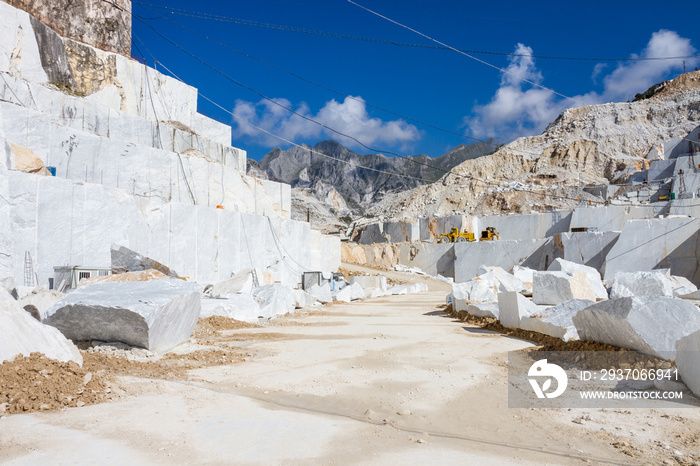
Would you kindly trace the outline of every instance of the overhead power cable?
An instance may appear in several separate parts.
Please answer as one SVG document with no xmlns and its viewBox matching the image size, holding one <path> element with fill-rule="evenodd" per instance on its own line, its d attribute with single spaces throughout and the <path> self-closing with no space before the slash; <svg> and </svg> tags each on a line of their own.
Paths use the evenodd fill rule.
<svg viewBox="0 0 700 466">
<path fill-rule="evenodd" d="M 290 140 L 281 136 L 275 134 L 265 129 L 250 122 L 244 118 L 225 108 L 199 91 L 199 94 L 202 98 L 239 121 L 279 140 L 294 147 L 304 148 L 301 144 L 297 144 Z M 344 160 L 333 157 L 309 147 L 310 152 L 323 157 L 360 168 L 389 175 L 402 177 L 428 183 L 434 182 L 434 180 L 429 180 L 404 174 L 388 171 L 366 166 L 360 165 L 351 161 Z M 175 78 L 184 83 L 184 81 L 180 78 L 161 62 L 157 62 Z"/>
<path fill-rule="evenodd" d="M 303 114 L 293 109 L 266 95 L 252 87 L 237 80 L 207 62 L 195 54 L 186 49 L 164 35 L 144 20 L 139 15 L 131 15 L 141 22 L 163 39 L 180 50 L 222 76 L 234 84 L 250 91 L 276 106 L 282 108 L 303 119 L 319 126 L 331 132 L 349 139 L 355 142 L 359 145 L 371 151 L 378 153 L 386 153 L 400 157 L 402 155 L 391 151 L 378 149 L 365 144 L 355 137 L 333 128 L 325 124 Z"/>
<path fill-rule="evenodd" d="M 348 2 L 377 16 L 417 34 L 431 41 L 441 45 L 469 58 L 502 72 L 503 73 L 552 93 L 566 99 L 576 102 L 576 100 L 547 87 L 522 77 L 511 72 L 506 69 L 499 67 L 449 45 L 431 37 L 419 31 L 372 10 L 351 0 L 347 0 Z"/>
<path fill-rule="evenodd" d="M 272 24 L 237 18 L 164 6 L 141 2 L 132 1 L 133 4 L 145 7 L 147 6 L 165 10 L 174 15 L 198 19 L 250 26 L 313 35 L 385 44 L 400 47 L 407 47 L 443 50 L 451 50 L 451 48 L 443 46 L 415 43 L 407 43 L 390 40 L 308 29 L 291 26 Z M 632 58 L 588 57 L 555 56 L 549 55 L 540 55 L 465 49 L 458 50 L 468 53 L 549 59 L 591 61 L 643 61 L 672 60 L 696 58 L 700 58 L 700 55 L 677 56 L 667 57 L 636 57 Z"/>
<path fill-rule="evenodd" d="M 187 50 L 165 36 L 138 15 L 132 15 L 138 20 L 143 23 L 164 39 L 179 49 L 235 83 L 241 85 L 245 88 L 251 90 L 265 99 L 309 121 L 313 122 L 338 134 L 353 140 L 362 146 L 375 152 L 391 154 L 403 158 L 412 163 L 434 169 L 445 174 L 451 174 L 459 178 L 472 179 L 476 179 L 458 174 L 451 170 L 440 167 L 427 163 L 418 161 L 400 154 L 390 151 L 373 148 L 362 143 L 358 139 L 335 130 L 309 117 L 304 116 L 257 91 L 246 85 L 241 84 L 234 80 L 224 73 Z M 277 136 L 254 125 L 246 121 L 250 126 L 275 137 Z M 403 175 L 399 176 L 420 180 L 430 183 L 440 180 L 426 180 L 422 178 L 410 177 Z M 471 138 L 481 143 L 491 145 L 497 149 L 498 145 L 489 142 Z M 478 180 L 488 185 L 497 186 L 501 186 L 499 185 L 482 180 Z M 287 139 L 283 141 L 298 146 Z M 537 157 L 538 154 L 528 154 Z M 580 164 L 582 164 L 586 162 L 574 162 Z M 386 174 L 391 172 L 382 171 Z M 528 153 L 523 152 L 526 156 Z M 369 167 L 360 167 L 365 168 L 369 169 Z"/>
<path fill-rule="evenodd" d="M 283 68 L 251 55 L 190 28 L 163 15 L 159 15 L 156 19 L 161 18 L 192 33 L 243 56 L 267 66 L 283 72 L 298 79 L 348 99 L 360 102 L 365 105 L 387 113 L 431 128 L 448 133 L 464 138 L 480 142 L 489 143 L 487 142 L 458 132 L 443 128 L 437 126 L 393 111 L 373 104 L 363 99 L 355 97 L 345 93 L 323 85 Z M 153 11 L 148 8 L 143 7 L 148 10 Z"/>
</svg>

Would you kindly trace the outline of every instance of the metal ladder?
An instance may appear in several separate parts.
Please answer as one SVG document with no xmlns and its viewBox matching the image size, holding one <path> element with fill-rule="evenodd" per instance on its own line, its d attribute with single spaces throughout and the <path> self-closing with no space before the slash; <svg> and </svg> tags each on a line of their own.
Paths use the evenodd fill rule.
<svg viewBox="0 0 700 466">
<path fill-rule="evenodd" d="M 259 287 L 259 282 L 256 269 L 252 267 L 251 272 L 253 281 L 253 285 L 254 289 Z"/>
<path fill-rule="evenodd" d="M 25 251 L 24 277 L 24 285 L 28 287 L 34 286 L 34 277 L 32 261 L 31 256 L 29 251 Z"/>
</svg>

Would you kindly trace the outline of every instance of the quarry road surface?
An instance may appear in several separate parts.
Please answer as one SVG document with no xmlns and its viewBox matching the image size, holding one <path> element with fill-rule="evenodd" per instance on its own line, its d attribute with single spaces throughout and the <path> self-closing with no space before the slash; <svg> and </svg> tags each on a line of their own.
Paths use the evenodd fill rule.
<svg viewBox="0 0 700 466">
<path fill-rule="evenodd" d="M 0 460 L 7 464 L 435 464 L 549 464 L 594 463 L 633 464 L 648 461 L 639 449 L 631 452 L 612 444 L 635 430 L 659 439 L 663 433 L 647 413 L 604 413 L 594 410 L 535 410 L 507 408 L 506 351 L 527 348 L 531 343 L 475 328 L 449 318 L 439 307 L 444 301 L 445 291 L 431 291 L 419 294 L 379 298 L 351 304 L 336 304 L 260 327 L 231 330 L 250 355 L 244 363 L 190 370 L 188 380 L 167 380 L 123 376 L 121 382 L 129 395 L 117 401 L 56 412 L 6 416 L 0 420 Z M 580 424 L 571 422 L 585 414 L 588 422 Z"/>
</svg>

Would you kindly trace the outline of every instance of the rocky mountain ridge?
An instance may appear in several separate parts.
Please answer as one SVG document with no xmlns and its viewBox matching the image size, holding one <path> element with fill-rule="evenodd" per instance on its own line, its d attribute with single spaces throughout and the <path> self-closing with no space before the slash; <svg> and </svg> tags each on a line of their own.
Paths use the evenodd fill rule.
<svg viewBox="0 0 700 466">
<path fill-rule="evenodd" d="M 494 139 L 469 145 L 461 145 L 439 157 L 433 158 L 424 154 L 407 157 L 388 157 L 382 154 L 358 154 L 331 140 L 317 143 L 313 148 L 307 145 L 298 146 L 288 150 L 274 149 L 258 162 L 248 160 L 248 173 L 253 175 L 287 183 L 293 187 L 293 216 L 302 219 L 312 210 L 318 221 L 337 223 L 338 217 L 355 217 L 363 215 L 366 210 L 390 193 L 397 193 L 433 182 L 441 178 L 447 171 L 466 160 L 477 158 L 494 151 L 498 144 Z"/>
<path fill-rule="evenodd" d="M 461 213 L 485 214 L 507 212 L 525 212 L 574 208 L 576 204 L 601 201 L 583 190 L 586 184 L 606 184 L 623 182 L 635 171 L 645 166 L 645 156 L 658 144 L 686 135 L 700 124 L 700 71 L 694 71 L 680 76 L 649 93 L 650 97 L 633 102 L 612 103 L 567 109 L 539 135 L 520 138 L 477 160 L 468 160 L 453 169 L 451 174 L 438 182 L 387 196 L 368 210 L 369 214 L 391 218 L 413 218 L 421 216 Z"/>
</svg>

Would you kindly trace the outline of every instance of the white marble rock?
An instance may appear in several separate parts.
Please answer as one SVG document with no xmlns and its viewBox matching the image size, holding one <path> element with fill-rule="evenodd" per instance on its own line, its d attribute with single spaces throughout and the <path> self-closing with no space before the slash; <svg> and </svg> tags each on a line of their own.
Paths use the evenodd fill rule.
<svg viewBox="0 0 700 466">
<path fill-rule="evenodd" d="M 293 289 L 278 283 L 275 284 L 262 286 L 255 289 L 252 294 L 258 302 L 260 306 L 260 315 L 264 318 L 269 319 L 285 315 L 294 312 L 296 305 L 296 299 Z"/>
<path fill-rule="evenodd" d="M 352 283 L 354 284 L 350 284 L 347 288 L 349 288 L 351 293 L 351 300 L 358 300 L 365 299 L 366 295 L 365 291 L 361 285 L 357 283 Z"/>
<path fill-rule="evenodd" d="M 533 331 L 558 338 L 564 341 L 568 341 L 572 339 L 578 339 L 578 334 L 572 319 L 580 310 L 594 304 L 594 301 L 581 299 L 573 299 L 558 305 L 544 309 L 530 316 L 521 317 L 520 328 Z"/>
<path fill-rule="evenodd" d="M 165 352 L 188 339 L 195 326 L 201 310 L 201 295 L 196 285 L 175 279 L 141 282 L 118 282 L 89 285 L 77 289 L 55 304 L 46 312 L 45 323 L 57 328 L 68 338 L 74 341 L 96 340 L 105 341 L 118 341 L 134 346 L 142 347 L 158 353 Z"/>
<path fill-rule="evenodd" d="M 660 264 L 672 269 L 674 274 L 684 276 L 696 283 L 700 281 L 700 262 L 696 253 L 695 248 L 700 228 L 700 219 L 691 217 L 677 217 L 673 218 L 652 218 L 627 221 L 617 242 L 606 256 L 605 275 L 604 279 L 608 281 L 614 278 L 618 272 L 631 272 L 652 270 Z M 686 247 L 690 243 L 694 247 Z"/>
<path fill-rule="evenodd" d="M 620 298 L 599 302 L 580 311 L 572 318 L 581 340 L 589 340 L 638 351 L 642 353 L 665 359 L 676 358 L 676 342 L 683 337 L 700 329 L 700 310 L 694 305 L 681 299 L 656 296 L 640 296 L 636 297 Z"/>
<path fill-rule="evenodd" d="M 352 300 L 353 292 L 350 286 L 345 286 L 345 287 L 332 293 L 333 299 L 340 302 L 350 303 Z"/>
<path fill-rule="evenodd" d="M 454 283 L 452 286 L 452 293 L 456 300 L 467 300 L 475 302 L 497 302 L 497 289 L 491 281 L 487 280 L 482 280 L 478 278 L 466 282 Z"/>
<path fill-rule="evenodd" d="M 700 397 L 700 331 L 696 331 L 679 339 L 676 345 L 677 352 L 675 362 L 682 380 L 686 385 L 696 396 Z"/>
<path fill-rule="evenodd" d="M 535 270 L 530 268 L 521 266 L 515 265 L 512 269 L 511 273 L 522 282 L 525 289 L 524 293 L 532 293 L 533 289 L 533 275 Z"/>
<path fill-rule="evenodd" d="M 510 328 L 519 328 L 522 318 L 538 313 L 542 308 L 538 306 L 521 294 L 516 292 L 502 292 L 498 294 L 499 318 L 503 326 Z"/>
<path fill-rule="evenodd" d="M 493 283 L 495 288 L 500 292 L 510 291 L 525 292 L 527 288 L 520 279 L 509 273 L 500 267 L 492 267 L 487 272 L 478 276 L 479 279 L 489 281 Z"/>
<path fill-rule="evenodd" d="M 223 297 L 226 295 L 241 293 L 251 294 L 253 290 L 253 281 L 251 269 L 244 269 L 237 273 L 232 278 L 215 283 L 209 291 L 208 293 L 212 298 Z"/>
<path fill-rule="evenodd" d="M 478 317 L 486 317 L 499 319 L 500 315 L 499 311 L 499 307 L 497 303 L 471 303 L 467 305 L 465 310 L 471 315 Z"/>
<path fill-rule="evenodd" d="M 533 303 L 540 305 L 556 305 L 575 298 L 584 299 L 595 301 L 596 296 L 589 283 L 586 273 L 580 271 L 572 274 L 561 271 L 548 271 L 546 272 L 535 272 L 533 275 Z"/>
<path fill-rule="evenodd" d="M 674 288 L 676 284 L 671 278 L 670 274 L 666 271 L 656 270 L 650 271 L 626 272 L 619 272 L 615 274 L 610 293 L 610 298 L 619 298 L 637 296 L 666 296 L 670 297 L 674 296 Z"/>
<path fill-rule="evenodd" d="M 312 286 L 306 291 L 314 297 L 321 303 L 329 303 L 333 301 L 333 297 L 331 292 L 330 283 L 325 283 L 327 284 L 321 285 L 316 284 Z"/>
<path fill-rule="evenodd" d="M 301 289 L 296 289 L 292 291 L 294 291 L 296 303 L 295 301 L 295 308 L 300 309 L 312 306 L 319 301 L 312 295 L 305 291 Z"/>
<path fill-rule="evenodd" d="M 351 285 L 357 283 L 365 289 L 379 289 L 386 292 L 387 286 L 387 280 L 385 276 L 379 275 L 354 275 L 356 276 L 351 276 L 347 279 Z"/>
<path fill-rule="evenodd" d="M 548 271 L 562 271 L 572 275 L 578 272 L 584 272 L 586 276 L 589 285 L 594 294 L 596 300 L 601 300 L 608 299 L 608 294 L 602 282 L 600 273 L 595 268 L 558 258 L 553 262 L 548 269 Z"/>
<path fill-rule="evenodd" d="M 249 294 L 244 294 L 231 294 L 224 298 L 220 298 L 202 297 L 200 317 L 220 316 L 251 323 L 257 323 L 261 315 L 260 306 L 253 296 Z"/>
<path fill-rule="evenodd" d="M 59 331 L 55 328 L 44 324 L 38 321 L 22 308 L 17 301 L 4 290 L 0 288 L 0 365 L 4 361 L 10 361 L 19 356 L 28 356 L 34 352 L 42 353 L 48 358 L 64 362 L 73 361 L 82 366 L 82 357 L 78 348 Z"/>
<path fill-rule="evenodd" d="M 698 290 L 697 286 L 685 277 L 671 275 L 670 279 L 673 283 L 673 296 L 677 297 L 689 294 Z"/>
</svg>

